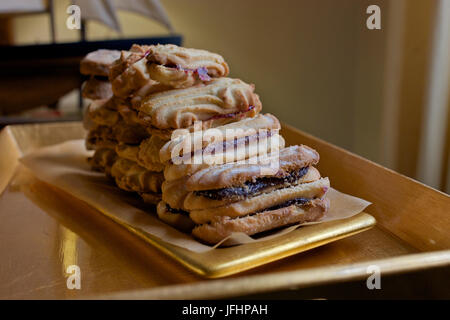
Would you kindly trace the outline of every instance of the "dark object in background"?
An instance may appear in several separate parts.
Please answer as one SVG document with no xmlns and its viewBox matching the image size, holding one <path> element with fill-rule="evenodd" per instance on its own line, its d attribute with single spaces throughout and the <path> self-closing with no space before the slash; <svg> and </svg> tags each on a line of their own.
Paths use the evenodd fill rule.
<svg viewBox="0 0 450 320">
<path fill-rule="evenodd" d="M 3 116 L 16 114 L 44 105 L 49 106 L 56 105 L 60 98 L 74 89 L 80 88 L 81 84 L 84 80 L 79 71 L 79 64 L 81 60 L 87 53 L 100 49 L 128 50 L 133 43 L 142 44 L 182 44 L 182 37 L 177 34 L 165 37 L 138 38 L 132 39 L 68 43 L 63 43 L 23 46 L 0 46 L 0 127 L 6 124 L 30 122 L 34 122 L 32 118 L 22 119 L 16 117 L 12 119 Z M 58 121 L 63 119 L 51 119 Z"/>
</svg>

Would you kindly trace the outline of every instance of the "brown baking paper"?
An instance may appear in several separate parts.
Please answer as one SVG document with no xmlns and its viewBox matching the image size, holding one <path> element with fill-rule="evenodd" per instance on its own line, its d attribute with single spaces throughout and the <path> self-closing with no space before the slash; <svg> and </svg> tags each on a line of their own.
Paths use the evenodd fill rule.
<svg viewBox="0 0 450 320">
<path fill-rule="evenodd" d="M 91 171 L 86 159 L 93 154 L 85 149 L 84 140 L 71 140 L 60 144 L 41 148 L 21 158 L 21 162 L 32 171 L 35 176 L 41 180 L 57 187 L 86 202 L 113 220 L 123 225 L 127 225 L 140 232 L 145 232 L 166 242 L 199 253 L 216 248 L 201 243 L 188 234 L 180 232 L 158 219 L 153 209 L 146 211 L 134 205 L 137 199 L 130 194 L 115 187 L 112 181 L 103 174 Z M 361 199 L 341 193 L 331 188 L 326 195 L 330 201 L 330 209 L 322 220 L 316 223 L 348 218 L 361 212 L 371 203 Z M 240 244 L 271 239 L 295 230 L 301 225 L 295 225 L 281 230 L 270 235 L 256 239 L 241 233 L 234 234 L 226 240 L 226 244 Z"/>
</svg>

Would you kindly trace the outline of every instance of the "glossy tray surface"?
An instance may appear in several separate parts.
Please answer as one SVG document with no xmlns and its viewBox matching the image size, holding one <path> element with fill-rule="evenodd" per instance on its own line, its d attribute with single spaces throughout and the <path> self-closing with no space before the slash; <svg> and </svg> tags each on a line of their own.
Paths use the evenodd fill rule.
<svg viewBox="0 0 450 320">
<path fill-rule="evenodd" d="M 3 262 L 0 268 L 0 298 L 51 298 L 96 297 L 118 292 L 126 297 L 127 292 L 166 298 L 175 297 L 189 286 L 202 288 L 183 298 L 223 297 L 268 290 L 267 284 L 259 278 L 271 279 L 271 285 L 280 288 L 290 285 L 310 285 L 323 281 L 331 282 L 345 279 L 344 273 L 326 273 L 319 277 L 313 273 L 320 267 L 339 267 L 352 269 L 349 264 L 370 262 L 376 259 L 393 259 L 414 253 L 432 254 L 439 249 L 433 262 L 417 258 L 416 263 L 409 266 L 409 270 L 450 263 L 449 244 L 449 217 L 446 213 L 450 212 L 448 196 L 431 189 L 287 126 L 282 129 L 288 143 L 304 143 L 317 149 L 321 154 L 320 171 L 329 176 L 339 190 L 364 198 L 375 203 L 364 213 L 353 217 L 351 223 L 345 220 L 301 228 L 283 237 L 281 246 L 264 242 L 241 246 L 238 252 L 223 248 L 210 253 L 207 259 L 176 248 L 160 248 L 201 274 L 211 277 L 223 276 L 287 256 L 292 256 L 237 274 L 226 279 L 206 282 L 194 272 L 188 270 L 148 244 L 147 240 L 137 237 L 104 216 L 91 207 L 56 188 L 39 181 L 13 160 L 36 148 L 82 137 L 81 123 L 58 124 L 15 126 L 4 129 L 0 135 L 0 143 L 4 156 L 0 162 L 0 186 L 3 190 L 0 200 L 0 257 Z M 388 205 L 389 200 L 374 184 L 366 183 L 358 173 L 349 181 L 345 176 L 355 166 L 360 167 L 362 176 L 374 170 L 370 177 L 380 179 L 378 182 L 405 184 L 410 188 L 394 190 L 400 198 L 409 193 L 422 195 L 416 202 L 417 210 L 399 211 L 397 217 Z M 67 290 L 67 265 L 79 265 L 82 273 L 82 290 Z M 294 254 L 369 228 L 374 222 L 373 215 L 380 224 L 367 231 L 300 254 Z M 429 212 L 419 206 L 426 196 L 436 210 Z M 222 281 L 233 289 L 213 291 L 216 281 Z M 391 272 L 401 272 L 406 269 L 401 263 L 389 264 Z M 429 218 L 438 219 L 439 223 L 432 221 L 425 225 L 418 222 Z M 400 223 L 406 214 L 410 216 L 409 223 Z M 233 284 L 234 278 L 240 279 L 241 286 Z M 346 273 L 356 277 L 366 273 Z M 333 164 L 327 158 L 332 156 L 336 159 Z M 275 273 L 281 276 L 285 274 L 285 278 L 274 278 Z M 307 277 L 294 277 L 300 272 Z M 294 283 L 285 279 L 295 279 Z"/>
</svg>

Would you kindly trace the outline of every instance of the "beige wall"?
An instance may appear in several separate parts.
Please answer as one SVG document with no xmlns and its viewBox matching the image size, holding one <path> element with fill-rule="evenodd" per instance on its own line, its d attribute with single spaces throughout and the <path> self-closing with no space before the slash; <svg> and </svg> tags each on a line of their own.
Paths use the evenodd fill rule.
<svg viewBox="0 0 450 320">
<path fill-rule="evenodd" d="M 259 0 L 162 0 L 176 31 L 185 36 L 185 45 L 217 51 L 223 55 L 231 66 L 231 76 L 255 83 L 257 91 L 261 97 L 265 111 L 274 113 L 281 119 L 299 128 L 378 161 L 379 139 L 379 122 L 381 109 L 382 67 L 384 48 L 384 31 L 368 31 L 365 26 L 366 8 L 368 4 L 378 4 L 383 7 L 384 1 L 323 0 L 319 1 L 301 0 L 279 0 L 275 1 Z M 35 16 L 18 18 L 14 23 L 17 43 L 48 41 L 48 18 Z M 167 32 L 161 26 L 145 18 L 129 13 L 121 13 L 120 17 L 125 35 L 130 37 L 162 34 Z M 72 41 L 78 39 L 78 33 L 65 28 L 67 0 L 56 0 L 57 41 Z M 94 22 L 89 24 L 88 39 L 116 38 L 120 35 Z"/>
</svg>

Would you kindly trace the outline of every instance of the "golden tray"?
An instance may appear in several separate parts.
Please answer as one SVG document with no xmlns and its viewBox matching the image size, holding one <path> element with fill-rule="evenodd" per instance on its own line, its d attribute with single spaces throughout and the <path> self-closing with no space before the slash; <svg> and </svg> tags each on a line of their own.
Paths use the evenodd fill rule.
<svg viewBox="0 0 450 320">
<path fill-rule="evenodd" d="M 386 272 L 396 272 L 450 264 L 449 197 L 436 191 L 288 126 L 283 126 L 283 134 L 289 144 L 304 143 L 317 149 L 321 155 L 320 171 L 331 179 L 338 190 L 364 198 L 374 203 L 367 211 L 378 219 L 378 225 L 368 231 L 350 238 L 345 237 L 373 227 L 375 219 L 365 212 L 349 219 L 304 227 L 276 239 L 198 254 L 161 242 L 157 239 L 140 234 L 141 238 L 135 237 L 85 203 L 76 199 L 60 190 L 35 179 L 16 163 L 21 155 L 43 146 L 83 137 L 81 123 L 62 123 L 8 126 L 0 134 L 0 146 L 3 154 L 0 160 L 0 191 L 4 191 L 0 199 L 0 258 L 3 262 L 0 271 L 0 298 L 37 298 L 110 297 L 111 292 L 145 289 L 128 293 L 119 293 L 116 297 L 177 298 L 208 298 L 233 296 L 277 289 L 358 278 L 366 275 L 365 264 L 377 259 L 378 265 L 385 266 Z M 147 244 L 148 242 L 199 274 L 209 277 L 222 277 L 285 257 L 291 257 L 248 271 L 227 279 L 204 282 L 196 274 L 181 267 Z M 79 265 L 84 275 L 82 291 L 68 290 L 66 286 L 66 267 L 73 264 Z M 304 254 L 295 254 L 339 239 L 343 239 Z M 359 269 L 347 264 L 363 262 Z M 414 200 L 414 206 L 406 206 L 408 200 Z M 428 254 L 421 251 L 445 250 Z"/>
</svg>

